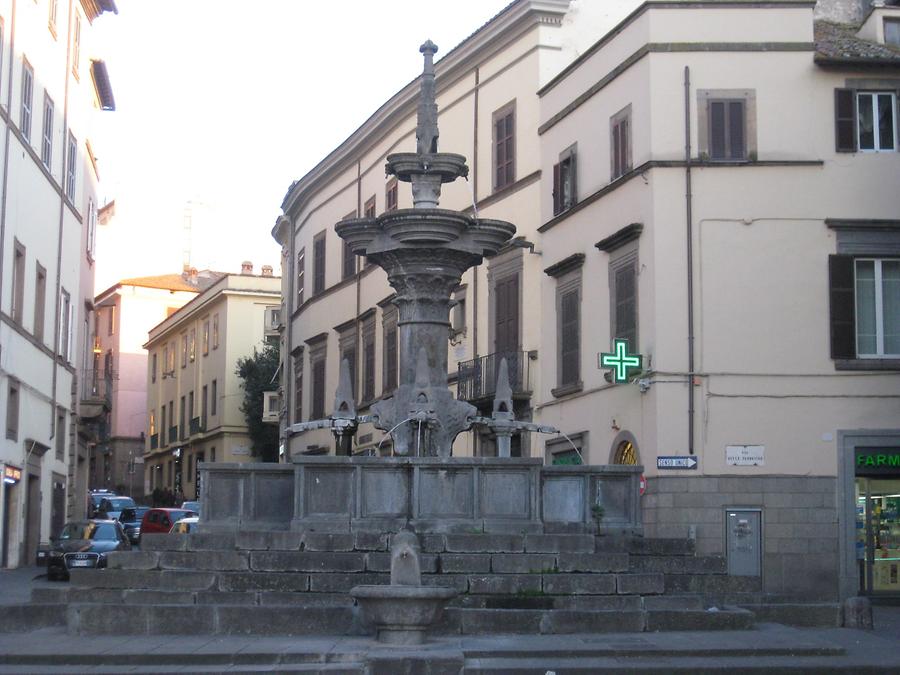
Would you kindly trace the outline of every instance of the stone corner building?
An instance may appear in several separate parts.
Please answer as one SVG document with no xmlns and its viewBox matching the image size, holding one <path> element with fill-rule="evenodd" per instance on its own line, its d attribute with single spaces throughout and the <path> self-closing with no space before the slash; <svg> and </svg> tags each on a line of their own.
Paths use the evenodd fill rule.
<svg viewBox="0 0 900 675">
<path fill-rule="evenodd" d="M 648 536 L 696 538 L 698 553 L 727 555 L 730 574 L 761 577 L 763 591 L 786 598 L 821 599 L 900 592 L 900 393 L 900 139 L 900 7 L 888 2 L 583 2 L 519 0 L 435 63 L 442 148 L 468 157 L 470 181 L 447 186 L 440 205 L 516 223 L 518 235 L 507 248 L 465 274 L 454 295 L 448 376 L 457 396 L 489 414 L 498 362 L 507 358 L 517 418 L 560 427 L 571 439 L 514 438 L 513 454 L 558 463 L 579 461 L 573 444 L 590 464 L 643 464 L 649 487 L 642 499 L 644 530 Z M 362 414 L 397 385 L 397 316 L 385 274 L 351 253 L 333 228 L 342 219 L 409 207 L 412 198 L 382 171 L 388 154 L 414 148 L 417 81 L 395 94 L 351 136 L 289 189 L 273 234 L 283 247 L 282 416 L 286 457 L 334 452 L 327 430 L 288 434 L 289 425 L 329 416 L 341 359 L 349 361 L 357 406 Z M 626 384 L 613 384 L 597 361 L 618 337 L 644 360 Z M 453 449 L 457 456 L 494 456 L 497 447 L 489 433 L 460 435 Z M 390 439 L 361 424 L 351 451 L 390 454 Z"/>
</svg>

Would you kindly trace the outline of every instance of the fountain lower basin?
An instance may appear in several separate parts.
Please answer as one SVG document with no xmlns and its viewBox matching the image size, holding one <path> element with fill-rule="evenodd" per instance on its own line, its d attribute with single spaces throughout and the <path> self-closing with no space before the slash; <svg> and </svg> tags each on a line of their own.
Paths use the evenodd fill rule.
<svg viewBox="0 0 900 675">
<path fill-rule="evenodd" d="M 459 593 L 456 589 L 447 587 L 427 587 L 411 585 L 395 585 L 363 585 L 352 588 L 350 594 L 359 603 L 364 619 L 376 627 L 376 639 L 383 643 L 406 645 L 420 644 L 424 642 L 426 630 L 440 620 L 444 606 Z"/>
</svg>

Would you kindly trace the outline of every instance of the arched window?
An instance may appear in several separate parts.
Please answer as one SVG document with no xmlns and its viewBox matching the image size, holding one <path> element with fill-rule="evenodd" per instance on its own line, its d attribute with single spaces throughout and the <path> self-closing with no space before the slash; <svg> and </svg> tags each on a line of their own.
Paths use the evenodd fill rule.
<svg viewBox="0 0 900 675">
<path fill-rule="evenodd" d="M 624 465 L 628 465 L 632 466 L 641 464 L 639 449 L 637 441 L 634 435 L 630 432 L 622 430 L 616 437 L 611 447 L 610 458 L 612 464 Z"/>
</svg>

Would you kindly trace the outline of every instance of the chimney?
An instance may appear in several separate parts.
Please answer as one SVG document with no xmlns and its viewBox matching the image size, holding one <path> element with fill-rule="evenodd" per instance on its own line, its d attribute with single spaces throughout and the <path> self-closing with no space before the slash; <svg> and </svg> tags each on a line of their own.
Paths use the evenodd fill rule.
<svg viewBox="0 0 900 675">
<path fill-rule="evenodd" d="M 818 0 L 815 7 L 814 14 L 815 19 L 826 20 L 839 23 L 860 24 L 873 3 L 872 0 Z"/>
<path fill-rule="evenodd" d="M 189 280 L 192 285 L 198 285 L 198 278 L 199 274 L 197 268 L 191 267 L 189 271 Z"/>
<path fill-rule="evenodd" d="M 243 261 L 241 265 L 241 275 L 253 275 L 253 263 L 250 261 Z"/>
<path fill-rule="evenodd" d="M 272 277 L 273 275 L 273 267 L 270 265 L 263 265 L 262 268 L 262 276 L 267 277 Z"/>
</svg>

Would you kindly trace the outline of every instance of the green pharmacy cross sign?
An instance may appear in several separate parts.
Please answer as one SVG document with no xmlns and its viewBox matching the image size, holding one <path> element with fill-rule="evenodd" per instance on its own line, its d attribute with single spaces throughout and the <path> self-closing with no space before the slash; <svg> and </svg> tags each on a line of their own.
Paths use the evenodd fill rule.
<svg viewBox="0 0 900 675">
<path fill-rule="evenodd" d="M 641 369 L 642 357 L 640 354 L 629 354 L 627 340 L 619 339 L 614 339 L 614 353 L 600 353 L 600 362 L 601 368 L 610 368 L 612 372 L 612 378 L 614 383 L 622 383 L 627 382 L 628 371 L 634 369 Z"/>
</svg>

